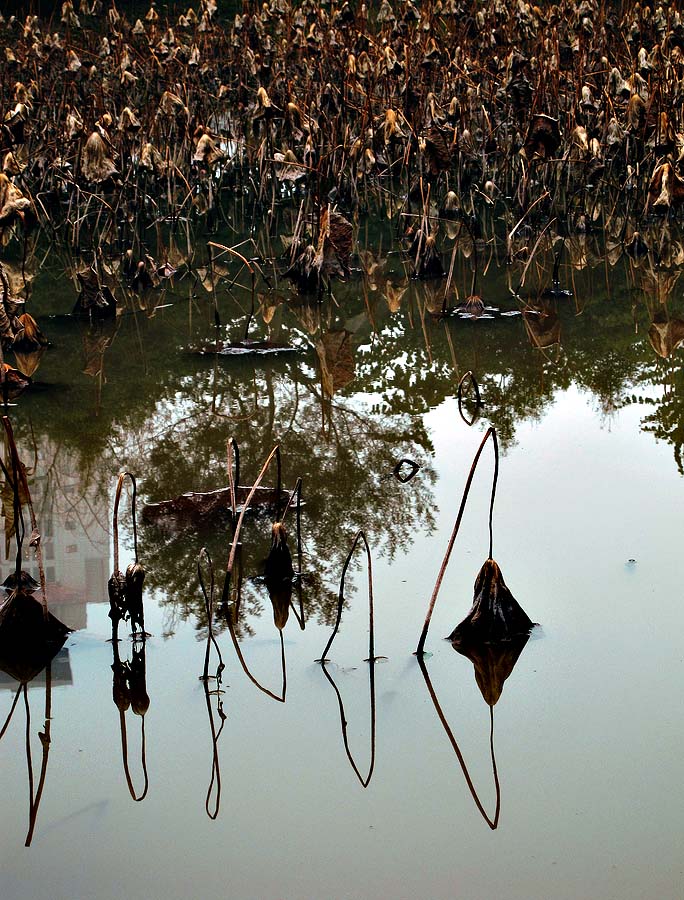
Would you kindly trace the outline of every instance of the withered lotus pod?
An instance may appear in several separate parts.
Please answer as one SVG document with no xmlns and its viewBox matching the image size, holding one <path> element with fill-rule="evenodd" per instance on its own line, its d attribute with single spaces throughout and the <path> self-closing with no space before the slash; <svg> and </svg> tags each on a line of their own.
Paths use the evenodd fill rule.
<svg viewBox="0 0 684 900">
<path fill-rule="evenodd" d="M 520 636 L 529 634 L 534 624 L 515 599 L 506 585 L 499 567 L 494 559 L 489 558 L 484 563 L 475 581 L 473 606 L 466 617 L 449 636 L 450 642 L 465 646 L 509 641 Z"/>
</svg>

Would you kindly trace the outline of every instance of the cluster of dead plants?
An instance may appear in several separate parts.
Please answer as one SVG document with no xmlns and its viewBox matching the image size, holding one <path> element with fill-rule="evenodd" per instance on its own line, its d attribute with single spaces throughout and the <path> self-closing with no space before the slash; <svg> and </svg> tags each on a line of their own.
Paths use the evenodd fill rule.
<svg viewBox="0 0 684 900">
<path fill-rule="evenodd" d="M 246 197 L 246 212 L 263 219 L 281 202 L 304 203 L 302 222 L 311 223 L 313 239 L 292 256 L 308 278 L 317 247 L 320 232 L 330 231 L 329 201 L 348 213 L 367 207 L 371 194 L 391 216 L 424 209 L 427 196 L 448 216 L 456 217 L 474 204 L 507 198 L 524 210 L 545 194 L 539 214 L 570 205 L 579 227 L 586 226 L 586 192 L 618 191 L 624 203 L 650 211 L 674 209 L 684 198 L 683 163 L 684 29 L 679 11 L 668 4 L 605 6 L 594 0 L 534 6 L 521 0 L 513 7 L 495 0 L 473 6 L 460 0 L 384 2 L 371 11 L 366 4 L 271 1 L 263 5 L 246 3 L 231 23 L 221 24 L 214 0 L 204 0 L 172 21 L 163 21 L 153 5 L 144 17 L 130 22 L 113 2 L 67 0 L 49 22 L 35 17 L 0 19 L 0 114 L 0 223 L 3 233 L 36 217 L 49 233 L 78 246 L 89 244 L 124 252 L 153 224 L 194 217 L 214 225 L 226 217 L 221 198 L 226 192 Z M 433 235 L 429 220 L 421 240 L 430 248 Z"/>
</svg>

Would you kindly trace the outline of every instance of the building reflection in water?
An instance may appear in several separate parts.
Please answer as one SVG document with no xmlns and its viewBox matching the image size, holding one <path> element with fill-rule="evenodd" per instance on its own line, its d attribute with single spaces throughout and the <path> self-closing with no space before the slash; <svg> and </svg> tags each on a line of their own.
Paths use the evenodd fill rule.
<svg viewBox="0 0 684 900">
<path fill-rule="evenodd" d="M 20 449 L 24 461 L 41 534 L 49 605 L 52 612 L 73 631 L 87 628 L 87 604 L 106 602 L 110 546 L 108 497 L 96 480 L 84 485 L 80 474 L 69 455 L 48 440 L 41 445 L 33 458 L 25 443 Z M 11 491 L 3 490 L 0 532 L 5 540 L 0 540 L 0 584 L 14 571 L 16 555 Z M 24 556 L 23 569 L 39 582 L 38 563 L 31 551 Z M 53 670 L 53 683 L 57 674 Z"/>
</svg>

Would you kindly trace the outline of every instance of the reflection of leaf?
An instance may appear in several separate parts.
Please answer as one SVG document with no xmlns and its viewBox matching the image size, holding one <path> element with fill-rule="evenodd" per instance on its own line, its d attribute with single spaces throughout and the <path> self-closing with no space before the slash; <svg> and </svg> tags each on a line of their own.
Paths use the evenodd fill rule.
<svg viewBox="0 0 684 900">
<path fill-rule="evenodd" d="M 471 660 L 474 666 L 476 681 L 486 703 L 493 707 L 497 702 L 502 692 L 505 680 L 510 676 L 521 654 L 529 639 L 529 634 L 524 634 L 512 640 L 495 644 L 463 645 L 454 644 L 454 649 Z"/>
<path fill-rule="evenodd" d="M 26 683 L 33 679 L 48 663 L 63 645 L 69 630 L 52 614 L 45 615 L 43 604 L 30 593 L 21 590 L 11 593 L 0 607 L 0 668 L 21 683 Z"/>
<path fill-rule="evenodd" d="M 684 343 L 684 319 L 669 319 L 664 311 L 660 311 L 655 314 L 648 332 L 649 341 L 655 352 L 662 358 L 667 358 L 679 347 Z"/>
<path fill-rule="evenodd" d="M 561 334 L 561 325 L 557 313 L 549 308 L 543 308 L 539 311 L 526 311 L 522 314 L 526 330 L 530 338 L 531 344 L 539 349 L 546 349 L 560 344 Z"/>
<path fill-rule="evenodd" d="M 324 394 L 329 397 L 333 397 L 334 393 L 349 384 L 354 378 L 355 363 L 353 358 L 350 332 L 343 330 L 339 332 L 327 332 L 316 345 L 316 350 L 320 361 Z"/>
<path fill-rule="evenodd" d="M 387 280 L 384 286 L 384 295 L 390 312 L 395 313 L 400 309 L 401 301 L 408 288 L 408 280 L 407 283 L 396 285 Z"/>
<path fill-rule="evenodd" d="M 97 377 L 102 373 L 104 365 L 104 355 L 106 350 L 112 342 L 116 332 L 114 323 L 94 323 L 83 331 L 82 335 L 85 364 L 83 373 L 92 377 Z"/>
<path fill-rule="evenodd" d="M 31 378 L 35 373 L 45 352 L 45 347 L 40 349 L 28 352 L 20 352 L 15 350 L 15 359 L 18 371 Z"/>
</svg>

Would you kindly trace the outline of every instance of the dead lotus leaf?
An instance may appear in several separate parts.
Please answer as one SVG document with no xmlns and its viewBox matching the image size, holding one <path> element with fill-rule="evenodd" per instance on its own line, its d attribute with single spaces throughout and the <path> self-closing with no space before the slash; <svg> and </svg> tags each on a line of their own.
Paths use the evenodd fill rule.
<svg viewBox="0 0 684 900">
<path fill-rule="evenodd" d="M 10 225 L 19 218 L 23 220 L 24 213 L 30 209 L 32 205 L 30 200 L 24 196 L 20 189 L 12 183 L 5 173 L 0 173 L 0 226 Z"/>
<path fill-rule="evenodd" d="M 495 560 L 489 558 L 484 563 L 475 581 L 473 606 L 467 616 L 454 630 L 448 638 L 451 642 L 463 646 L 469 646 L 503 642 L 529 634 L 534 624 L 513 596 L 505 583 L 500 569 Z"/>
<path fill-rule="evenodd" d="M 187 492 L 172 499 L 144 505 L 142 512 L 143 522 L 163 529 L 168 532 L 175 532 L 214 518 L 228 517 L 231 507 L 231 492 L 229 487 L 207 492 Z M 260 510 L 271 509 L 280 504 L 287 502 L 291 495 L 289 491 L 260 486 L 256 488 L 250 501 L 249 510 Z M 251 486 L 240 485 L 235 490 L 237 508 L 240 512 L 251 490 Z"/>
<path fill-rule="evenodd" d="M 168 165 L 163 158 L 160 152 L 156 149 L 152 143 L 147 142 L 143 145 L 140 158 L 140 165 L 149 171 L 153 172 L 156 177 L 160 177 L 164 175 L 168 169 Z"/>
<path fill-rule="evenodd" d="M 552 157 L 560 146 L 561 141 L 558 120 L 544 114 L 535 115 L 530 124 L 524 146 L 524 154 L 529 161 L 535 156 L 546 158 Z"/>
<path fill-rule="evenodd" d="M 18 317 L 18 322 L 20 326 L 20 330 L 13 344 L 13 350 L 28 353 L 39 350 L 48 346 L 49 342 L 41 330 L 34 318 L 28 313 L 24 313 Z"/>
<path fill-rule="evenodd" d="M 294 574 L 294 570 L 290 551 L 287 542 L 287 532 L 282 522 L 275 522 L 272 527 L 272 538 L 270 551 L 266 561 L 264 570 L 266 586 L 273 606 L 274 622 L 277 628 L 282 631 L 288 621 Z"/>
<path fill-rule="evenodd" d="M 436 175 L 443 171 L 447 171 L 450 169 L 452 156 L 445 132 L 436 125 L 432 125 L 428 130 L 425 138 L 424 147 L 425 156 L 432 174 Z"/>
<path fill-rule="evenodd" d="M 205 133 L 198 140 L 193 158 L 193 162 L 211 167 L 215 166 L 218 162 L 224 159 L 225 155 L 210 135 Z"/>
<path fill-rule="evenodd" d="M 284 152 L 275 152 L 273 157 L 276 164 L 275 169 L 277 180 L 294 182 L 306 176 L 306 168 L 299 163 L 294 153 L 289 149 Z"/>
<path fill-rule="evenodd" d="M 105 181 L 117 173 L 116 167 L 113 161 L 107 154 L 107 146 L 99 131 L 93 131 L 89 137 L 84 147 L 81 162 L 81 172 L 89 182 L 100 183 Z"/>
<path fill-rule="evenodd" d="M 321 275 L 328 275 L 332 274 L 345 275 L 349 270 L 349 264 L 353 243 L 353 226 L 342 214 L 327 208 L 323 212 L 321 218 L 319 239 L 316 253 L 315 266 Z"/>
<path fill-rule="evenodd" d="M 646 214 L 651 210 L 667 210 L 684 202 L 684 180 L 676 173 L 672 162 L 665 162 L 656 168 L 650 182 L 645 210 Z"/>
<path fill-rule="evenodd" d="M 0 484 L 0 502 L 1 500 L 0 513 L 4 520 L 5 554 L 5 559 L 8 559 L 10 554 L 10 539 L 15 536 L 16 530 L 14 499 L 14 491 L 12 482 L 8 480 L 3 480 Z M 27 502 L 27 495 L 24 486 L 24 479 L 19 476 L 18 481 L 19 504 L 23 507 Z M 25 471 L 25 467 L 21 464 L 22 467 Z"/>
<path fill-rule="evenodd" d="M 116 314 L 116 300 L 110 288 L 102 283 L 96 269 L 92 266 L 87 269 L 78 272 L 76 276 L 79 283 L 80 293 L 73 311 L 74 315 L 86 315 L 100 318 L 111 317 Z"/>
</svg>

